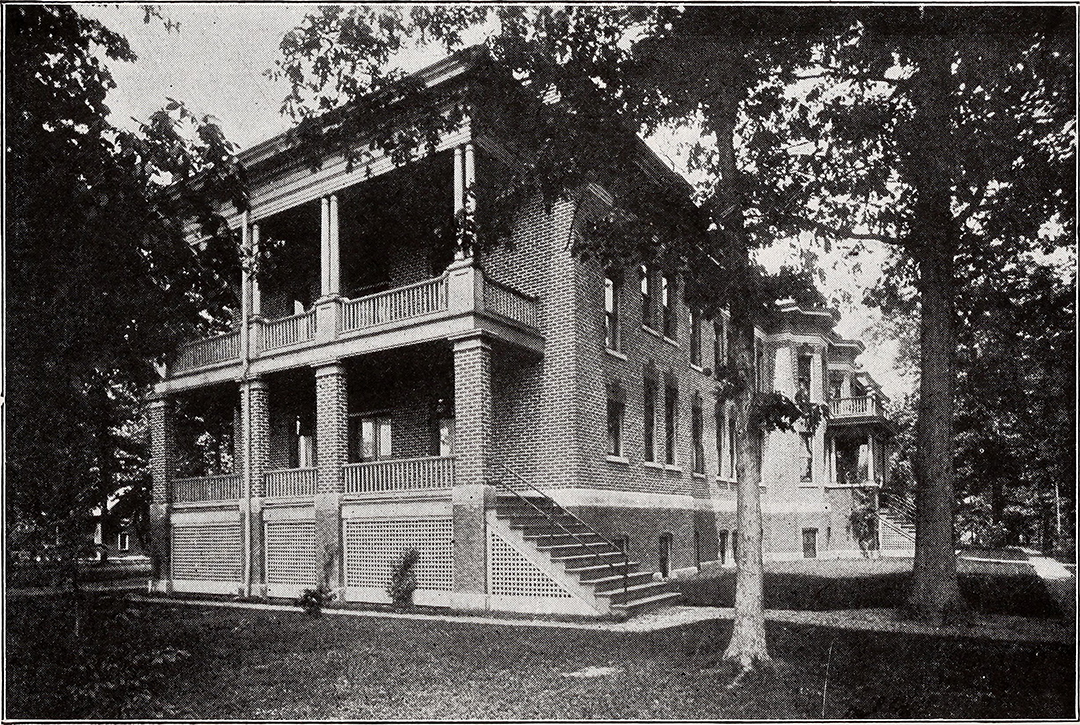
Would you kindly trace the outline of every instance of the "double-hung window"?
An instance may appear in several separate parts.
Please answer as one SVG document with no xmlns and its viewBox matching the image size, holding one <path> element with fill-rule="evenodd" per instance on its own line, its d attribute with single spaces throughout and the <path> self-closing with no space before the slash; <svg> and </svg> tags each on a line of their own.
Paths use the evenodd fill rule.
<svg viewBox="0 0 1080 725">
<path fill-rule="evenodd" d="M 695 309 L 691 309 L 690 314 L 690 363 L 700 368 L 702 365 L 702 336 L 701 313 Z"/>
<path fill-rule="evenodd" d="M 813 482 L 813 434 L 803 431 L 800 435 L 800 480 L 803 482 Z"/>
<path fill-rule="evenodd" d="M 607 393 L 607 422 L 608 428 L 607 455 L 622 458 L 622 424 L 626 409 L 623 399 L 622 391 L 618 385 L 609 385 Z"/>
<path fill-rule="evenodd" d="M 639 270 L 640 282 L 641 304 L 641 310 L 642 326 L 650 328 L 654 328 L 653 311 L 653 299 L 652 282 L 649 268 L 645 265 L 641 265 Z"/>
<path fill-rule="evenodd" d="M 662 276 L 661 301 L 663 312 L 663 333 L 665 337 L 674 340 L 677 335 L 677 283 L 674 275 L 665 272 Z"/>
<path fill-rule="evenodd" d="M 705 460 L 703 438 L 703 415 L 701 399 L 699 395 L 695 394 L 692 405 L 692 422 L 691 420 L 692 435 L 693 459 L 692 464 L 694 473 L 704 474 L 705 470 Z"/>
<path fill-rule="evenodd" d="M 657 462 L 656 439 L 656 412 L 657 382 L 654 377 L 646 375 L 643 387 L 644 396 L 643 405 L 644 440 L 645 460 L 651 462 Z"/>
<path fill-rule="evenodd" d="M 349 438 L 350 446 L 349 457 L 351 462 L 363 462 L 387 459 L 391 457 L 392 447 L 392 420 L 388 414 L 355 416 L 350 419 L 350 427 Z"/>
<path fill-rule="evenodd" d="M 713 321 L 714 340 L 713 349 L 713 362 L 714 370 L 720 370 L 726 365 L 725 354 L 726 343 L 725 334 L 725 326 L 722 318 Z"/>
<path fill-rule="evenodd" d="M 604 282 L 605 288 L 605 342 L 607 349 L 615 351 L 620 350 L 620 323 L 619 308 L 620 286 L 619 281 L 614 273 L 608 272 L 605 276 Z"/>
<path fill-rule="evenodd" d="M 799 354 L 797 362 L 797 395 L 804 400 L 809 401 L 811 397 L 811 378 L 812 356 L 808 354 Z"/>
<path fill-rule="evenodd" d="M 676 439 L 677 417 L 678 393 L 677 387 L 673 384 L 668 384 L 665 389 L 665 408 L 664 412 L 665 422 L 665 464 L 674 465 L 676 461 Z"/>
</svg>

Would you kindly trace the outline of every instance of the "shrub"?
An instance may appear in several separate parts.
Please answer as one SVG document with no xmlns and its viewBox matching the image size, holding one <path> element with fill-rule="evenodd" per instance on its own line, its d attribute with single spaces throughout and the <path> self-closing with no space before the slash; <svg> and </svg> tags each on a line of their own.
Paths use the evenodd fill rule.
<svg viewBox="0 0 1080 725">
<path fill-rule="evenodd" d="M 294 601 L 294 605 L 303 609 L 305 613 L 310 616 L 317 617 L 321 615 L 322 608 L 335 597 L 333 593 L 322 587 L 305 589 L 299 597 Z"/>
<path fill-rule="evenodd" d="M 400 559 L 394 566 L 392 570 L 390 583 L 386 590 L 396 608 L 405 608 L 411 606 L 413 594 L 417 585 L 415 574 L 415 566 L 419 558 L 419 553 L 415 548 L 410 548 L 403 553 Z"/>
</svg>

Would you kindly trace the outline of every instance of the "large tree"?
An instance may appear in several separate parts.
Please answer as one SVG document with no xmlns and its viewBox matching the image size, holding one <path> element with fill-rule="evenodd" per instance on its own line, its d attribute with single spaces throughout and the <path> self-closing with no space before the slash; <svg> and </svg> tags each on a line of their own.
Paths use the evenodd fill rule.
<svg viewBox="0 0 1080 725">
<path fill-rule="evenodd" d="M 924 8 L 858 8 L 849 34 L 819 48 L 814 64 L 791 76 L 803 84 L 785 103 L 757 117 L 756 124 L 776 131 L 774 150 L 761 149 L 759 169 L 771 183 L 775 200 L 766 206 L 794 231 L 808 228 L 831 240 L 875 239 L 894 246 L 894 261 L 884 276 L 880 299 L 889 304 L 902 300 L 905 289 L 913 289 L 919 312 L 920 383 L 914 468 L 917 513 L 915 566 L 908 601 L 914 614 L 936 622 L 964 609 L 957 585 L 954 545 L 956 330 L 966 322 L 958 313 L 959 271 L 991 280 L 1012 266 L 1026 264 L 1025 255 L 1033 250 L 1047 252 L 1067 243 L 1073 234 L 1075 183 L 1075 12 L 1065 8 Z"/>
<path fill-rule="evenodd" d="M 134 132 L 111 126 L 104 99 L 113 82 L 105 63 L 136 59 L 124 38 L 67 6 L 5 6 L 6 184 L 9 205 L 6 219 L 7 483 L 8 520 L 58 546 L 69 564 L 83 548 L 92 510 L 124 476 L 125 455 L 117 414 L 127 406 L 127 391 L 142 389 L 156 379 L 155 368 L 185 334 L 224 321 L 231 298 L 228 283 L 237 264 L 230 237 L 215 223 L 213 199 L 224 194 L 243 202 L 229 146 L 217 126 L 173 101 Z M 184 223 L 188 218 L 203 222 L 210 241 L 191 245 Z"/>
<path fill-rule="evenodd" d="M 807 276 L 790 271 L 772 278 L 752 261 L 751 250 L 772 241 L 751 224 L 753 198 L 745 161 L 736 158 L 737 128 L 743 124 L 744 102 L 777 65 L 776 54 L 795 52 L 794 36 L 811 38 L 818 25 L 807 14 L 754 11 L 682 12 L 672 8 L 563 6 L 451 7 L 409 9 L 323 8 L 283 38 L 277 73 L 293 85 L 283 108 L 299 121 L 297 136 L 319 152 L 330 147 L 350 151 L 358 133 L 404 161 L 471 108 L 473 129 L 506 128 L 523 160 L 495 189 L 479 188 L 481 235 L 475 243 L 493 243 L 521 200 L 538 195 L 548 202 L 578 194 L 595 181 L 607 190 L 613 203 L 593 216 L 574 249 L 579 256 L 627 269 L 645 262 L 680 268 L 687 278 L 687 295 L 711 314 L 728 307 L 733 364 L 723 371 L 720 395 L 735 401 L 737 432 L 739 575 L 735 632 L 725 657 L 745 671 L 767 661 L 762 603 L 762 530 L 759 493 L 761 436 L 773 427 L 788 427 L 804 412 L 795 402 L 758 390 L 753 329 L 766 322 L 773 302 L 780 297 L 815 298 Z M 461 48 L 464 35 L 480 30 L 490 63 L 477 66 L 482 79 L 459 98 L 458 113 L 408 114 L 423 119 L 411 135 L 392 133 L 403 113 L 388 113 L 389 104 L 443 110 L 389 67 L 396 53 L 417 43 L 440 43 L 448 52 Z M 704 114 L 704 130 L 716 138 L 715 152 L 702 157 L 700 167 L 709 177 L 699 206 L 689 202 L 684 188 L 649 181 L 636 166 L 639 144 L 633 132 L 652 130 Z M 331 109 L 332 125 L 317 116 Z"/>
</svg>

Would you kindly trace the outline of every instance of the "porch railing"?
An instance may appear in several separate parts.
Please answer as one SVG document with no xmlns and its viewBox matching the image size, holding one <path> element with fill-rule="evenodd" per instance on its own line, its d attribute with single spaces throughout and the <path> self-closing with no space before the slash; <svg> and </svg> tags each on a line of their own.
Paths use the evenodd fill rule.
<svg viewBox="0 0 1080 725">
<path fill-rule="evenodd" d="M 316 468 L 296 468 L 294 469 L 284 469 L 267 472 L 263 475 L 264 493 L 265 497 L 300 497 L 313 496 L 316 489 Z"/>
<path fill-rule="evenodd" d="M 484 309 L 533 328 L 537 327 L 537 301 L 506 286 L 485 277 L 483 288 L 483 299 Z"/>
<path fill-rule="evenodd" d="M 280 319 L 267 321 L 262 328 L 262 350 L 270 350 L 310 341 L 314 339 L 316 330 L 316 313 L 312 310 Z"/>
<path fill-rule="evenodd" d="M 341 315 L 341 332 L 348 332 L 447 310 L 447 281 L 445 277 L 439 277 L 410 285 L 363 297 L 346 301 L 342 304 Z"/>
<path fill-rule="evenodd" d="M 171 483 L 172 501 L 180 503 L 187 502 L 238 500 L 241 496 L 242 484 L 242 476 L 238 474 L 229 474 L 211 476 L 182 478 L 174 479 Z"/>
<path fill-rule="evenodd" d="M 240 350 L 240 333 L 236 331 L 221 334 L 207 339 L 194 341 L 186 344 L 181 347 L 173 365 L 175 371 L 185 371 L 204 366 L 239 358 Z"/>
<path fill-rule="evenodd" d="M 454 479 L 454 459 L 450 457 L 435 457 L 407 458 L 345 465 L 344 469 L 345 493 L 379 493 L 397 491 L 416 491 L 452 489 Z"/>
<path fill-rule="evenodd" d="M 872 416 L 881 415 L 877 399 L 870 396 L 862 396 L 864 397 L 844 398 L 834 399 L 830 401 L 830 415 L 834 417 L 857 416 Z"/>
</svg>

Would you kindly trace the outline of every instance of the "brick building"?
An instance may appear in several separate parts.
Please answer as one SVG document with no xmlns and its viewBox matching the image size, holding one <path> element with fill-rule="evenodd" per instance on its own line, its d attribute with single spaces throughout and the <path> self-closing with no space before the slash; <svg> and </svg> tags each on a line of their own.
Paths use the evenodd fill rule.
<svg viewBox="0 0 1080 725">
<path fill-rule="evenodd" d="M 472 131 L 467 120 L 421 160 L 400 168 L 378 155 L 350 172 L 343 158 L 326 158 L 317 171 L 279 136 L 242 154 L 251 182 L 250 211 L 224 211 L 252 249 L 274 242 L 278 267 L 240 282 L 243 313 L 231 332 L 185 345 L 170 366 L 149 411 L 153 436 L 153 587 L 165 590 L 289 598 L 319 582 L 345 601 L 386 602 L 391 568 L 409 548 L 417 550 L 415 603 L 439 606 L 585 614 L 634 609 L 668 601 L 671 576 L 733 562 L 735 503 L 730 418 L 716 398 L 715 357 L 725 355 L 725 318 L 707 319 L 686 306 L 679 277 L 658 267 L 613 271 L 575 259 L 570 250 L 592 191 L 546 210 L 538 203 L 521 209 L 509 241 L 472 256 L 445 233 L 456 214 L 472 214 L 469 188 L 478 174 L 498 174 L 512 156 L 504 139 Z M 816 402 L 829 401 L 834 417 L 814 432 L 768 435 L 763 458 L 766 557 L 858 555 L 850 514 L 859 496 L 874 508 L 886 461 L 883 443 L 890 433 L 876 385 L 853 365 L 862 345 L 834 335 L 832 312 L 783 304 L 775 328 L 759 331 L 759 360 L 770 385 L 793 396 L 799 385 Z M 441 90 L 465 82 L 468 60 L 457 55 L 418 74 L 430 89 Z M 670 179 L 674 174 L 642 146 L 642 172 Z"/>
</svg>

